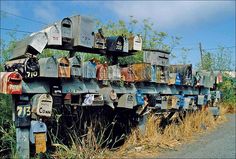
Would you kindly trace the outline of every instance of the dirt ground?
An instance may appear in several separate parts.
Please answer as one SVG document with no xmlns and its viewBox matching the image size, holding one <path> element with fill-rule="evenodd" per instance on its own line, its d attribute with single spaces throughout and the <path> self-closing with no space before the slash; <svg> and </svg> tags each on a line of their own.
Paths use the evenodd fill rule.
<svg viewBox="0 0 236 159">
<path fill-rule="evenodd" d="M 236 158 L 236 140 L 235 138 L 236 124 L 235 120 L 236 114 L 228 114 L 227 117 L 228 121 L 221 125 L 216 129 L 205 134 L 200 135 L 200 137 L 196 137 L 195 141 L 191 141 L 190 143 L 184 144 L 176 149 L 177 150 L 168 150 L 162 153 L 157 157 L 160 158 L 233 158 L 231 159 Z"/>
</svg>

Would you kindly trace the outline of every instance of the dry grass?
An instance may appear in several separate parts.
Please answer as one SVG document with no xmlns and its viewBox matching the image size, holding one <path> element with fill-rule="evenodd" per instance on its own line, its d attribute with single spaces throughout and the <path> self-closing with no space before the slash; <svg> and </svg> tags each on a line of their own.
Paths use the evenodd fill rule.
<svg viewBox="0 0 236 159">
<path fill-rule="evenodd" d="M 150 116 L 146 124 L 146 129 L 144 134 L 140 133 L 136 128 L 129 137 L 125 144 L 118 150 L 112 155 L 119 156 L 125 158 L 144 158 L 157 157 L 159 152 L 160 152 L 164 149 L 173 149 L 177 146 L 185 142 L 190 140 L 198 134 L 214 128 L 220 123 L 225 121 L 224 113 L 222 108 L 221 116 L 219 118 L 215 119 L 210 112 L 206 111 L 201 111 L 194 113 L 190 115 L 187 115 L 183 122 L 179 124 L 171 124 L 165 128 L 164 132 L 159 131 L 159 126 L 160 120 L 154 116 Z"/>
<path fill-rule="evenodd" d="M 224 110 L 224 113 L 230 113 L 234 114 L 232 113 L 236 114 L 236 103 L 230 102 L 232 103 L 220 103 L 220 108 Z"/>
</svg>

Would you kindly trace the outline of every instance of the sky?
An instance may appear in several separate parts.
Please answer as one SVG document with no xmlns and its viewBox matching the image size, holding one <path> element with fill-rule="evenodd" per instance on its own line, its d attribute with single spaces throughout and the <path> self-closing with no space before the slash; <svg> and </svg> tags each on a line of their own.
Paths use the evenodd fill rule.
<svg viewBox="0 0 236 159">
<path fill-rule="evenodd" d="M 1 39 L 9 42 L 8 30 L 3 29 L 15 29 L 30 32 L 35 32 L 43 29 L 46 25 L 72 15 L 85 15 L 94 17 L 103 23 L 106 23 L 110 20 L 114 21 L 123 20 L 127 22 L 129 21 L 130 16 L 132 16 L 139 21 L 138 25 L 141 25 L 142 20 L 149 18 L 154 25 L 153 28 L 158 31 L 162 31 L 168 33 L 168 35 L 182 37 L 180 44 L 171 52 L 176 54 L 177 58 L 171 60 L 171 63 L 177 64 L 181 58 L 181 48 L 183 47 L 191 49 L 188 54 L 188 61 L 195 66 L 200 62 L 199 42 L 201 42 L 203 49 L 215 53 L 220 46 L 228 47 L 230 51 L 229 55 L 233 61 L 235 69 L 235 18 L 235 1 L 7 1 L 1 0 L 1 23 L 0 27 Z M 17 38 L 20 39 L 30 34 L 28 33 L 17 32 Z M 30 21 L 29 19 L 33 19 L 35 21 Z"/>
</svg>

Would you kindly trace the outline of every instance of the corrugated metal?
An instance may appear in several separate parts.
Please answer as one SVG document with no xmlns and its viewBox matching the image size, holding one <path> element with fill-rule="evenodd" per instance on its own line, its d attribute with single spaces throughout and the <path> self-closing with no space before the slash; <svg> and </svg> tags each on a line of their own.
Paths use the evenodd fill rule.
<svg viewBox="0 0 236 159">
<path fill-rule="evenodd" d="M 108 66 L 108 76 L 109 80 L 121 80 L 121 71 L 119 66 L 118 65 L 114 65 L 112 66 Z"/>
<path fill-rule="evenodd" d="M 126 68 L 121 68 L 121 78 L 123 81 L 130 82 L 134 82 L 134 75 L 132 71 L 132 68 L 130 67 L 124 67 Z"/>
<path fill-rule="evenodd" d="M 82 72 L 83 70 L 82 74 L 82 77 L 85 78 L 96 78 L 96 63 L 90 62 L 92 61 L 86 61 L 88 62 L 84 62 L 82 66 Z"/>
<path fill-rule="evenodd" d="M 108 65 L 106 64 L 99 64 L 96 66 L 97 72 L 96 74 L 97 80 L 108 80 Z"/>
<path fill-rule="evenodd" d="M 152 67 L 151 69 L 151 64 L 144 63 L 140 63 L 138 64 L 133 64 L 131 65 L 132 71 L 134 75 L 134 81 L 140 82 L 143 81 L 151 81 L 152 73 L 151 75 Z"/>
</svg>

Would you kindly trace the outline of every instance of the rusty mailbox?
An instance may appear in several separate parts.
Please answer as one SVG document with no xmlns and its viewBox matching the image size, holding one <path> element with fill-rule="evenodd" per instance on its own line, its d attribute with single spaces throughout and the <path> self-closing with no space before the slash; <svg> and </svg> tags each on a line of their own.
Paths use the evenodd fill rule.
<svg viewBox="0 0 236 159">
<path fill-rule="evenodd" d="M 192 85 L 192 65 L 190 64 L 186 64 L 184 65 L 170 65 L 169 68 L 170 78 L 171 76 L 170 81 L 172 83 L 182 85 Z M 180 79 L 180 81 L 176 81 L 179 79 Z"/>
<path fill-rule="evenodd" d="M 22 94 L 22 77 L 19 73 L 15 72 L 0 72 L 0 93 L 7 94 Z"/>
<path fill-rule="evenodd" d="M 168 83 L 168 68 L 166 67 L 160 66 L 155 67 L 157 68 L 156 72 L 157 70 L 157 76 L 156 74 L 157 78 L 157 83 Z"/>
<path fill-rule="evenodd" d="M 103 63 L 105 64 L 99 64 L 96 66 L 97 72 L 96 74 L 97 80 L 108 80 L 108 67 L 107 63 Z"/>
<path fill-rule="evenodd" d="M 123 52 L 124 44 L 124 38 L 121 36 L 114 36 L 110 37 L 107 37 L 106 41 L 107 49 L 108 51 L 115 52 Z"/>
<path fill-rule="evenodd" d="M 10 60 L 20 58 L 26 57 L 30 54 L 31 55 L 38 55 L 36 54 L 41 53 L 47 44 L 48 41 L 47 38 L 46 34 L 41 32 L 39 32 L 37 33 L 31 34 L 30 36 L 25 39 L 21 41 L 16 43 L 16 47 L 13 50 L 12 54 L 10 56 Z"/>
<path fill-rule="evenodd" d="M 131 66 L 127 67 L 121 68 L 121 80 L 128 82 L 134 82 L 134 74 Z"/>
<path fill-rule="evenodd" d="M 62 45 L 62 37 L 61 30 L 61 26 L 56 23 L 52 25 L 41 31 L 42 32 L 46 33 L 46 34 L 48 41 L 47 45 Z"/>
<path fill-rule="evenodd" d="M 71 22 L 70 18 L 64 18 L 61 22 L 61 26 L 62 42 L 64 43 L 68 43 L 72 44 L 73 37 L 72 36 L 72 20 Z"/>
<path fill-rule="evenodd" d="M 136 35 L 138 36 L 133 36 L 129 38 L 129 50 L 140 51 L 142 50 L 142 39 L 140 35 Z"/>
<path fill-rule="evenodd" d="M 33 121 L 35 120 L 31 121 L 30 132 L 29 139 L 30 137 L 30 142 L 33 144 L 35 144 L 35 152 L 38 153 L 42 153 L 46 152 L 46 148 L 47 134 L 46 136 L 47 131 L 47 127 L 45 123 L 41 121 Z"/>
<path fill-rule="evenodd" d="M 42 116 L 45 117 L 50 117 L 52 113 L 52 109 L 53 101 L 52 96 L 49 94 L 37 94 L 33 96 L 31 100 L 32 110 L 31 110 L 33 114 L 32 115 L 32 116 L 35 115 L 42 117 Z"/>
<path fill-rule="evenodd" d="M 57 60 L 58 62 L 58 77 L 65 78 L 70 78 L 71 72 L 70 62 L 66 57 L 62 57 Z"/>
<path fill-rule="evenodd" d="M 94 38 L 95 24 L 95 20 L 93 18 L 85 16 L 79 16 L 81 15 L 77 16 L 69 17 L 69 18 L 72 22 L 72 36 L 74 41 L 74 45 L 72 46 L 81 46 L 91 48 L 94 46 Z"/>
<path fill-rule="evenodd" d="M 5 64 L 5 70 L 9 72 L 17 71 L 18 72 L 23 76 L 21 77 L 28 78 L 33 78 L 39 76 L 39 66 L 38 59 L 33 57 L 29 58 L 18 59 L 9 61 L 8 60 Z"/>
<path fill-rule="evenodd" d="M 52 57 L 45 58 L 41 58 L 39 59 L 40 71 L 39 76 L 41 77 L 45 77 L 58 78 L 58 63 L 56 59 L 56 57 L 55 59 L 52 55 Z"/>
<path fill-rule="evenodd" d="M 151 65 L 164 66 L 168 66 L 169 64 L 169 54 L 171 53 L 167 52 L 158 50 L 145 50 L 143 55 L 143 59 L 145 63 L 150 63 Z"/>
<path fill-rule="evenodd" d="M 73 58 L 69 58 L 70 63 L 71 67 L 71 76 L 74 77 L 81 77 L 82 75 L 82 66 L 81 68 L 82 65 L 80 57 L 76 56 L 71 57 Z"/>
<path fill-rule="evenodd" d="M 146 63 L 136 63 L 138 64 L 133 64 L 131 65 L 132 71 L 134 75 L 134 81 L 140 82 L 143 81 L 151 81 L 152 74 L 151 73 L 152 69 L 150 64 Z"/>
<path fill-rule="evenodd" d="M 99 29 L 97 34 L 96 32 L 94 35 L 94 48 L 103 49 L 107 48 L 106 47 L 106 40 L 103 34 L 102 29 Z"/>
</svg>

